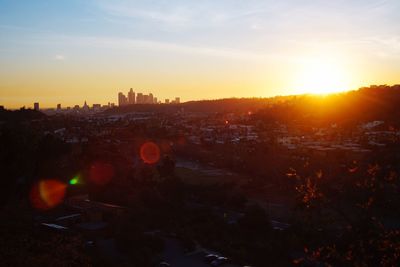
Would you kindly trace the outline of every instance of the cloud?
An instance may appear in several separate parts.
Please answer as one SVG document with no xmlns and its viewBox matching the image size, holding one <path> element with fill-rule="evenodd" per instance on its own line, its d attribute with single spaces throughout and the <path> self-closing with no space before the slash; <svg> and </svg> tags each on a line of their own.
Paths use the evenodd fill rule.
<svg viewBox="0 0 400 267">
<path fill-rule="evenodd" d="M 118 16 L 131 17 L 151 20 L 164 23 L 169 23 L 178 24 L 187 22 L 189 20 L 188 16 L 184 15 L 184 12 L 180 12 L 176 11 L 172 12 L 160 12 L 156 10 L 148 10 L 130 7 L 131 8 L 113 5 L 104 6 L 110 14 Z"/>
<path fill-rule="evenodd" d="M 109 17 L 123 19 L 131 23 L 138 21 L 149 23 L 148 27 L 155 24 L 161 27 L 165 30 L 177 30 L 188 28 L 193 22 L 193 10 L 184 6 L 178 6 L 171 4 L 166 4 L 155 3 L 149 6 L 146 2 L 142 3 L 133 2 L 125 2 L 117 1 L 112 3 L 100 1 L 97 6 Z"/>
<path fill-rule="evenodd" d="M 64 61 L 65 60 L 65 56 L 60 54 L 58 54 L 54 56 L 54 60 L 60 61 Z"/>
<path fill-rule="evenodd" d="M 218 1 L 152 1 L 150 5 L 148 1 L 126 1 L 116 0 L 111 3 L 100 0 L 96 0 L 97 6 L 107 16 L 128 20 L 131 23 L 138 21 L 144 22 L 147 27 L 151 27 L 155 24 L 163 30 L 183 30 L 195 28 L 211 28 L 217 25 L 226 25 L 234 27 L 233 24 L 242 23 L 248 24 L 248 20 L 254 17 L 264 16 L 267 9 L 265 5 L 261 4 L 257 1 L 243 4 L 237 3 L 232 4 L 231 2 L 226 0 Z M 275 4 L 269 4 L 268 10 L 275 8 Z"/>
<path fill-rule="evenodd" d="M 30 43 L 38 45 L 61 45 L 85 47 L 92 47 L 104 49 L 128 50 L 144 50 L 158 52 L 184 54 L 199 55 L 234 59 L 245 60 L 264 60 L 273 57 L 271 54 L 259 53 L 247 50 L 236 49 L 224 47 L 218 47 L 195 45 L 174 43 L 170 42 L 157 41 L 140 39 L 112 37 L 90 36 L 92 37 L 64 35 L 44 35 L 40 38 L 36 38 Z M 53 59 L 62 61 L 66 59 L 65 55 L 57 54 Z"/>
</svg>

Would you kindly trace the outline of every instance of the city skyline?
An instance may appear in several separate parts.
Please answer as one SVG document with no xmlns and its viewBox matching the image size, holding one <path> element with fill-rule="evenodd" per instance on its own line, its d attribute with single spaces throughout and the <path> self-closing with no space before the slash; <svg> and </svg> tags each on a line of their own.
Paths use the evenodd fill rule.
<svg viewBox="0 0 400 267">
<path fill-rule="evenodd" d="M 147 94 L 147 95 L 141 92 L 137 92 L 133 91 L 133 88 L 130 88 L 128 92 L 125 94 L 119 91 L 117 96 L 116 101 L 109 101 L 105 103 L 94 103 L 88 104 L 86 99 L 86 97 L 82 106 L 76 103 L 71 105 L 65 105 L 62 103 L 58 103 L 54 106 L 42 106 L 41 101 L 36 101 L 30 105 L 25 105 L 11 109 L 16 109 L 24 108 L 38 110 L 49 110 L 53 109 L 57 111 L 64 110 L 80 110 L 78 109 L 87 110 L 98 110 L 120 106 L 139 104 L 180 104 L 182 99 L 178 96 L 173 98 L 159 99 L 151 93 Z M 4 109 L 10 109 L 9 107 L 5 106 L 0 103 L 0 106 Z"/>
<path fill-rule="evenodd" d="M 186 100 L 213 99 L 235 97 L 264 97 L 324 91 L 331 92 L 353 89 L 372 84 L 397 84 L 400 71 L 400 57 L 398 12 L 400 8 L 399 1 L 282 1 L 278 3 L 274 1 L 203 1 L 198 3 L 177 1 L 117 1 L 109 2 L 100 0 L 86 1 L 13 1 L 1 0 L 0 21 L 0 102 L 8 108 L 17 108 L 40 100 L 42 107 L 51 107 L 61 102 L 71 106 L 86 100 L 92 103 L 105 103 L 114 98 L 114 88 L 127 88 L 133 82 L 140 88 L 158 88 L 153 93 L 164 99 L 172 95 L 179 95 Z M 84 90 L 85 98 L 80 95 Z"/>
<path fill-rule="evenodd" d="M 163 102 L 161 99 L 159 99 L 154 95 L 151 92 L 147 95 L 141 92 L 137 92 L 133 91 L 133 88 L 130 88 L 130 89 L 126 95 L 122 92 L 118 92 L 118 106 L 121 106 L 137 104 L 163 104 L 161 103 L 168 104 L 179 104 L 180 102 L 180 97 L 175 97 L 175 99 L 166 98 Z"/>
</svg>

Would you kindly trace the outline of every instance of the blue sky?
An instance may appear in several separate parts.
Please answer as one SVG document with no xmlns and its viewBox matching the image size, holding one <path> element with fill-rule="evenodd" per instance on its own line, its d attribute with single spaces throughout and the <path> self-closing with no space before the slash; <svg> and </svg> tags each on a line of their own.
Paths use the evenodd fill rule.
<svg viewBox="0 0 400 267">
<path fill-rule="evenodd" d="M 0 1 L 0 101 L 21 104 L 39 98 L 50 105 L 61 100 L 71 103 L 83 100 L 75 95 L 86 89 L 89 101 L 104 101 L 114 97 L 118 88 L 140 88 L 144 91 L 149 90 L 163 98 L 179 95 L 186 99 L 215 98 L 237 96 L 264 96 L 297 93 L 290 81 L 309 58 L 316 57 L 332 58 L 347 72 L 351 72 L 350 86 L 354 87 L 376 83 L 394 83 L 400 72 L 400 1 L 391 0 L 383 1 L 360 0 L 314 1 L 258 1 L 254 0 L 238 1 L 231 0 L 197 1 L 110 1 L 98 0 L 44 1 L 38 0 L 22 1 Z M 59 88 L 56 81 L 63 81 Z"/>
</svg>

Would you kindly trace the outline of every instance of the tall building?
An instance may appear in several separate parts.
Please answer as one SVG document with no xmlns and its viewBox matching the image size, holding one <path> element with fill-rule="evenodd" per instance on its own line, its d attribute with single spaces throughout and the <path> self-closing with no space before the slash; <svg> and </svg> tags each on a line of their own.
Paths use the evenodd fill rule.
<svg viewBox="0 0 400 267">
<path fill-rule="evenodd" d="M 86 101 L 85 100 L 83 107 L 82 108 L 84 112 L 85 110 L 85 112 L 89 111 L 90 107 L 88 105 Z"/>
<path fill-rule="evenodd" d="M 154 97 L 152 93 L 150 93 L 149 96 L 148 100 L 148 104 L 153 104 Z"/>
<path fill-rule="evenodd" d="M 149 95 L 143 95 L 143 104 L 148 104 L 149 102 L 149 97 L 150 99 Z"/>
<path fill-rule="evenodd" d="M 135 91 L 134 93 L 132 88 L 130 88 L 130 91 L 128 93 L 128 104 L 135 104 L 136 100 L 135 102 Z"/>
<path fill-rule="evenodd" d="M 153 104 L 157 104 L 157 97 L 154 97 L 153 100 Z"/>
<path fill-rule="evenodd" d="M 34 105 L 34 110 L 39 111 L 40 110 L 39 106 L 39 102 L 35 102 Z"/>
<path fill-rule="evenodd" d="M 169 99 L 165 99 L 165 104 L 169 104 L 170 100 Z"/>
<path fill-rule="evenodd" d="M 143 104 L 143 94 L 142 93 L 138 93 L 137 95 L 136 102 L 138 104 Z"/>
<path fill-rule="evenodd" d="M 57 104 L 57 111 L 61 111 L 61 104 Z"/>
<path fill-rule="evenodd" d="M 93 104 L 92 109 L 93 107 L 93 110 L 97 112 L 101 110 L 101 104 Z"/>
<path fill-rule="evenodd" d="M 118 95 L 118 102 L 119 106 L 123 106 L 127 104 L 127 97 L 121 92 L 119 92 Z"/>
<path fill-rule="evenodd" d="M 180 103 L 180 97 L 176 97 L 175 99 L 175 103 L 178 104 Z"/>
</svg>

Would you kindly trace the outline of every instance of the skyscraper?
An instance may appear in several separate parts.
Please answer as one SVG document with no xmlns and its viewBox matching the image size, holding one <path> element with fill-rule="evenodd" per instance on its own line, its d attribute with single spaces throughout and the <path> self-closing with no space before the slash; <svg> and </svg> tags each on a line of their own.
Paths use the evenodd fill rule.
<svg viewBox="0 0 400 267">
<path fill-rule="evenodd" d="M 153 98 L 154 98 L 152 93 L 150 93 L 149 96 L 148 100 L 148 104 L 153 104 Z"/>
<path fill-rule="evenodd" d="M 149 95 L 143 95 L 143 104 L 148 104 L 149 102 Z"/>
<path fill-rule="evenodd" d="M 134 93 L 132 88 L 130 88 L 130 91 L 128 93 L 128 103 L 131 104 L 135 104 L 136 100 L 135 102 L 135 91 Z"/>
<path fill-rule="evenodd" d="M 178 104 L 180 103 L 180 97 L 176 97 L 175 99 L 175 103 Z"/>
<path fill-rule="evenodd" d="M 119 92 L 118 95 L 118 102 L 119 106 L 123 106 L 127 104 L 127 97 L 121 92 Z"/>
<path fill-rule="evenodd" d="M 89 107 L 86 101 L 85 101 L 83 106 L 82 109 L 83 111 L 88 112 L 90 108 Z"/>
<path fill-rule="evenodd" d="M 35 102 L 34 105 L 34 110 L 39 111 L 40 110 L 39 106 L 39 102 Z"/>
<path fill-rule="evenodd" d="M 138 93 L 137 95 L 136 102 L 138 104 L 143 104 L 143 94 L 142 93 Z"/>
</svg>

